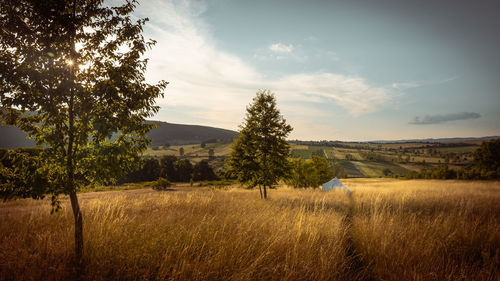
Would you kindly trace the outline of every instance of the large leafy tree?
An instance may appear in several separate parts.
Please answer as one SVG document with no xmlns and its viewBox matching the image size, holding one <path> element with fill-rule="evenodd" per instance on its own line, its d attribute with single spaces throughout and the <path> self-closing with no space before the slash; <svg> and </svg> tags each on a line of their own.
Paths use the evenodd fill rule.
<svg viewBox="0 0 500 281">
<path fill-rule="evenodd" d="M 44 148 L 41 154 L 35 158 L 19 155 L 12 157 L 15 168 L 3 178 L 2 197 L 26 197 L 41 198 L 47 194 L 52 196 L 54 206 L 58 206 L 57 195 L 68 194 L 75 219 L 75 249 L 77 262 L 81 261 L 83 250 L 83 234 L 82 217 L 77 196 L 78 187 L 83 183 L 94 182 L 112 182 L 116 175 L 133 167 L 135 156 L 147 146 L 148 140 L 146 134 L 152 127 L 143 121 L 156 113 L 155 99 L 163 95 L 163 90 L 167 83 L 162 81 L 155 85 L 146 84 L 144 74 L 147 62 L 141 55 L 155 42 L 145 40 L 141 33 L 147 19 L 132 20 L 130 15 L 138 2 L 130 0 L 118 7 L 103 7 L 103 0 L 0 0 L 0 104 L 2 108 L 1 117 L 3 123 L 17 126 Z M 28 163 L 29 169 L 22 169 L 24 163 Z"/>
<path fill-rule="evenodd" d="M 275 96 L 268 90 L 258 91 L 252 102 L 247 108 L 247 113 L 244 122 L 240 127 L 239 138 L 233 143 L 230 155 L 228 159 L 228 168 L 230 173 L 237 177 L 239 181 L 251 187 L 259 186 L 260 191 L 263 187 L 264 192 L 261 197 L 267 198 L 267 188 L 271 187 L 288 174 L 289 170 L 289 163 L 288 158 L 290 154 L 290 147 L 286 140 L 287 135 L 292 131 L 292 127 L 285 120 L 277 107 Z"/>
<path fill-rule="evenodd" d="M 495 139 L 497 140 L 484 141 L 480 146 L 474 153 L 474 161 L 477 166 L 482 169 L 486 171 L 498 171 L 500 168 L 500 139 Z"/>
<path fill-rule="evenodd" d="M 334 175 L 334 173 L 330 164 L 325 158 L 314 155 L 310 160 L 304 161 L 300 158 L 291 159 L 291 171 L 289 176 L 286 181 L 286 182 L 294 187 L 298 188 L 302 188 L 311 187 L 316 188 L 322 184 L 330 180 Z"/>
</svg>

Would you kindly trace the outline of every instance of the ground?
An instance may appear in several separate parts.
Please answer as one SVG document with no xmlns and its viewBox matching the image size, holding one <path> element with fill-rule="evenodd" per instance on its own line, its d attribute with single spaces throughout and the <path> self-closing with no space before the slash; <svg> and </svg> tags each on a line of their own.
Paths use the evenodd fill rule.
<svg viewBox="0 0 500 281">
<path fill-rule="evenodd" d="M 499 280 L 500 244 L 500 182 L 373 179 L 346 179 L 343 183 L 354 192 L 351 198 L 341 192 L 322 192 L 318 190 L 293 189 L 282 186 L 269 192 L 270 200 L 261 200 L 257 190 L 248 190 L 235 186 L 227 188 L 176 186 L 168 191 L 154 191 L 150 189 L 79 193 L 84 221 L 85 242 L 83 280 L 384 280 Z M 48 200 L 37 201 L 29 199 L 0 203 L 0 280 L 72 280 L 73 230 L 73 219 L 67 198 L 62 198 L 63 211 L 50 216 L 50 204 Z"/>
</svg>

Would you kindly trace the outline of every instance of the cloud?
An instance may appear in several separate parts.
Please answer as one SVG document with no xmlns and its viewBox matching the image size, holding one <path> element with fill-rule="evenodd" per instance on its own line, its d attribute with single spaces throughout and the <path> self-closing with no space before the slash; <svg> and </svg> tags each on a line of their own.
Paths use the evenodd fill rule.
<svg viewBox="0 0 500 281">
<path fill-rule="evenodd" d="M 274 52 L 285 53 L 289 53 L 293 52 L 294 48 L 293 44 L 287 45 L 280 43 L 276 43 L 269 46 L 269 49 Z"/>
<path fill-rule="evenodd" d="M 442 115 L 425 115 L 425 116 L 421 118 L 417 116 L 415 116 L 413 120 L 409 122 L 409 124 L 418 125 L 440 124 L 443 123 L 453 121 L 473 119 L 477 119 L 481 117 L 482 116 L 478 113 L 470 112 L 463 112 L 459 113 L 455 113 Z"/>
<path fill-rule="evenodd" d="M 405 90 L 407 89 L 420 87 L 430 85 L 434 85 L 446 83 L 457 79 L 459 77 L 452 77 L 450 78 L 438 80 L 423 80 L 419 81 L 403 82 L 397 82 L 392 84 L 392 88 L 399 90 Z"/>
<path fill-rule="evenodd" d="M 298 108 L 293 112 L 310 112 L 304 116 L 306 122 L 313 122 L 315 117 L 335 114 L 343 109 L 354 117 L 377 111 L 391 100 L 391 93 L 389 89 L 372 85 L 362 77 L 350 76 L 326 72 L 286 74 L 272 79 L 241 58 L 229 52 L 218 49 L 217 42 L 212 36 L 211 29 L 197 16 L 207 8 L 204 2 L 183 0 L 171 1 L 149 0 L 138 6 L 137 17 L 149 16 L 150 20 L 145 28 L 145 35 L 156 40 L 157 44 L 147 54 L 149 61 L 146 77 L 149 82 L 153 83 L 159 80 L 165 80 L 170 82 L 165 91 L 165 98 L 157 100 L 162 109 L 155 118 L 165 121 L 183 123 L 195 123 L 232 129 L 236 129 L 243 119 L 246 107 L 250 102 L 258 89 L 270 89 L 277 94 L 278 102 L 293 104 Z M 277 43 L 275 49 L 292 51 L 294 46 Z M 316 104 L 329 104 L 329 110 L 322 112 Z M 303 125 L 305 131 L 309 127 L 312 134 L 313 127 Z"/>
</svg>

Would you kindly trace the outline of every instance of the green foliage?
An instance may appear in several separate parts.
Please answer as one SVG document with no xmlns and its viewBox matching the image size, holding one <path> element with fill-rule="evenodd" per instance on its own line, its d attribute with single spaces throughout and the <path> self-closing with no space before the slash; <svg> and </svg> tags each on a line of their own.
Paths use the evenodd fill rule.
<svg viewBox="0 0 500 281">
<path fill-rule="evenodd" d="M 327 160 L 321 157 L 313 156 L 313 158 L 308 160 L 304 161 L 300 158 L 291 159 L 291 169 L 289 177 L 286 179 L 286 183 L 296 188 L 303 188 L 310 187 L 317 188 L 322 184 L 332 179 L 334 175 L 332 168 Z"/>
<path fill-rule="evenodd" d="M 162 176 L 167 178 L 170 181 L 177 181 L 177 175 L 176 168 L 175 166 L 177 161 L 177 157 L 172 155 L 166 155 L 168 156 L 164 156 L 160 159 L 161 173 Z"/>
<path fill-rule="evenodd" d="M 474 161 L 478 167 L 484 170 L 489 171 L 495 171 L 500 168 L 500 139 L 495 140 L 487 141 L 482 143 L 478 149 L 474 153 Z"/>
<path fill-rule="evenodd" d="M 187 159 L 182 159 L 177 162 L 175 168 L 176 168 L 177 176 L 178 181 L 183 182 L 189 182 L 192 177 L 193 171 L 193 166 L 189 160 Z"/>
<path fill-rule="evenodd" d="M 278 109 L 274 95 L 269 90 L 258 91 L 252 102 L 247 108 L 247 112 L 245 120 L 240 129 L 240 134 L 237 140 L 233 143 L 228 160 L 228 169 L 240 182 L 244 183 L 250 187 L 260 186 L 264 186 L 264 196 L 266 196 L 266 188 L 275 185 L 279 179 L 283 178 L 289 173 L 289 165 L 288 158 L 290 154 L 290 147 L 286 140 L 287 135 L 292 131 L 292 127 L 288 125 Z"/>
<path fill-rule="evenodd" d="M 159 178 L 154 182 L 153 187 L 153 189 L 158 190 L 164 190 L 166 189 L 172 185 L 171 182 L 166 179 L 162 177 Z"/>
<path fill-rule="evenodd" d="M 203 181 L 205 180 L 212 181 L 217 179 L 217 177 L 212 169 L 206 160 L 201 160 L 201 161 L 195 164 L 193 170 L 193 175 L 192 179 L 195 181 Z"/>
<path fill-rule="evenodd" d="M 162 91 L 167 83 L 163 81 L 156 85 L 146 84 L 144 75 L 147 61 L 141 57 L 155 42 L 145 40 L 140 32 L 147 19 L 132 20 L 130 14 L 138 3 L 132 0 L 119 7 L 102 7 L 103 1 L 36 1 L 0 1 L 0 49 L 0 104 L 2 108 L 1 119 L 3 124 L 17 126 L 39 145 L 44 147 L 37 156 L 27 157 L 25 153 L 12 154 L 12 176 L 3 179 L 1 189 L 4 198 L 20 194 L 38 199 L 44 194 L 58 195 L 74 193 L 82 183 L 110 183 L 133 167 L 135 156 L 147 147 L 148 141 L 146 134 L 153 126 L 144 123 L 145 119 L 154 115 L 158 109 L 154 104 L 156 98 L 163 96 Z"/>
<path fill-rule="evenodd" d="M 329 162 L 325 158 L 321 157 L 313 156 L 311 160 L 313 164 L 315 171 L 317 175 L 318 181 L 316 185 L 314 185 L 314 187 L 318 186 L 332 179 L 335 175 Z"/>
<path fill-rule="evenodd" d="M 300 158 L 293 158 L 289 161 L 291 161 L 291 168 L 290 173 L 286 181 L 287 184 L 292 186 L 296 188 L 317 187 L 318 177 L 317 179 L 317 174 L 312 161 L 310 160 L 304 161 Z"/>
</svg>

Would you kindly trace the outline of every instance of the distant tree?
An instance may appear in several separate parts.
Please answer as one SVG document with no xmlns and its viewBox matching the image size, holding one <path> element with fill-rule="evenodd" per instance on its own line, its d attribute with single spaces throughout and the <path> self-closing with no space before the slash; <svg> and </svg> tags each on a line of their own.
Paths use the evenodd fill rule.
<svg viewBox="0 0 500 281">
<path fill-rule="evenodd" d="M 177 157 L 172 155 L 166 155 L 161 158 L 160 161 L 161 172 L 161 176 L 164 177 L 170 181 L 177 181 L 177 174 L 176 167 Z"/>
<path fill-rule="evenodd" d="M 213 147 L 212 149 L 211 147 L 208 151 L 208 153 L 209 159 L 213 159 L 215 154 Z"/>
<path fill-rule="evenodd" d="M 142 169 L 142 180 L 145 181 L 153 181 L 158 179 L 161 175 L 161 168 L 158 160 L 154 158 L 148 158 L 143 161 L 145 161 L 144 165 Z"/>
<path fill-rule="evenodd" d="M 182 156 L 184 155 L 184 149 L 185 148 L 181 147 L 179 149 L 179 155 Z"/>
<path fill-rule="evenodd" d="M 227 162 L 229 170 L 238 180 L 252 188 L 258 185 L 261 192 L 261 197 L 267 198 L 267 188 L 276 184 L 280 179 L 285 177 L 289 171 L 289 165 L 288 158 L 290 154 L 290 146 L 285 139 L 292 130 L 291 126 L 287 124 L 277 107 L 274 94 L 267 90 L 257 92 L 252 103 L 247 108 L 247 114 L 244 122 L 240 127 L 240 133 L 238 138 L 234 142 Z M 264 192 L 262 196 L 261 186 L 263 187 Z"/>
<path fill-rule="evenodd" d="M 189 160 L 187 159 L 181 159 L 183 160 L 179 160 L 176 164 L 177 177 L 178 181 L 183 182 L 189 182 L 192 177 L 193 170 L 193 166 Z"/>
<path fill-rule="evenodd" d="M 384 170 L 383 168 L 382 174 L 383 172 L 384 176 L 388 176 L 392 174 L 392 172 L 389 168 L 385 168 Z"/>
<path fill-rule="evenodd" d="M 206 147 L 206 143 L 204 142 L 203 141 L 200 145 L 201 148 L 205 148 Z"/>
<path fill-rule="evenodd" d="M 352 154 L 346 154 L 345 156 L 345 160 L 350 161 L 352 161 L 354 158 Z"/>
<path fill-rule="evenodd" d="M 20 166 L 11 172 L 35 172 L 38 176 L 25 174 L 25 182 L 4 182 L 0 187 L 2 196 L 10 198 L 19 196 L 39 199 L 51 193 L 53 206 L 59 208 L 58 197 L 61 193 L 69 195 L 75 221 L 75 250 L 76 260 L 79 265 L 83 254 L 83 221 L 77 194 L 80 185 L 87 182 L 104 183 L 115 182 L 118 176 L 133 168 L 135 156 L 145 149 L 149 143 L 146 133 L 154 126 L 143 122 L 159 110 L 154 104 L 156 98 L 161 97 L 166 81 L 155 85 L 146 84 L 144 74 L 148 60 L 142 58 L 144 53 L 155 41 L 145 41 L 141 33 L 147 19 L 133 20 L 130 15 L 138 3 L 132 0 L 119 7 L 102 7 L 104 1 L 61 0 L 47 1 L 18 0 L 13 1 L 0 1 L 0 102 L 2 123 L 16 126 L 29 135 L 37 144 L 45 148 L 37 160 L 38 168 L 34 171 L 23 170 Z"/>
<path fill-rule="evenodd" d="M 474 152 L 474 163 L 481 169 L 488 171 L 497 171 L 500 167 L 500 139 L 496 139 L 498 140 L 485 141 L 481 144 L 479 148 Z"/>
<path fill-rule="evenodd" d="M 193 172 L 193 181 L 212 180 L 216 180 L 217 178 L 213 170 L 210 166 L 206 160 L 201 160 L 201 161 L 194 165 Z"/>
</svg>

